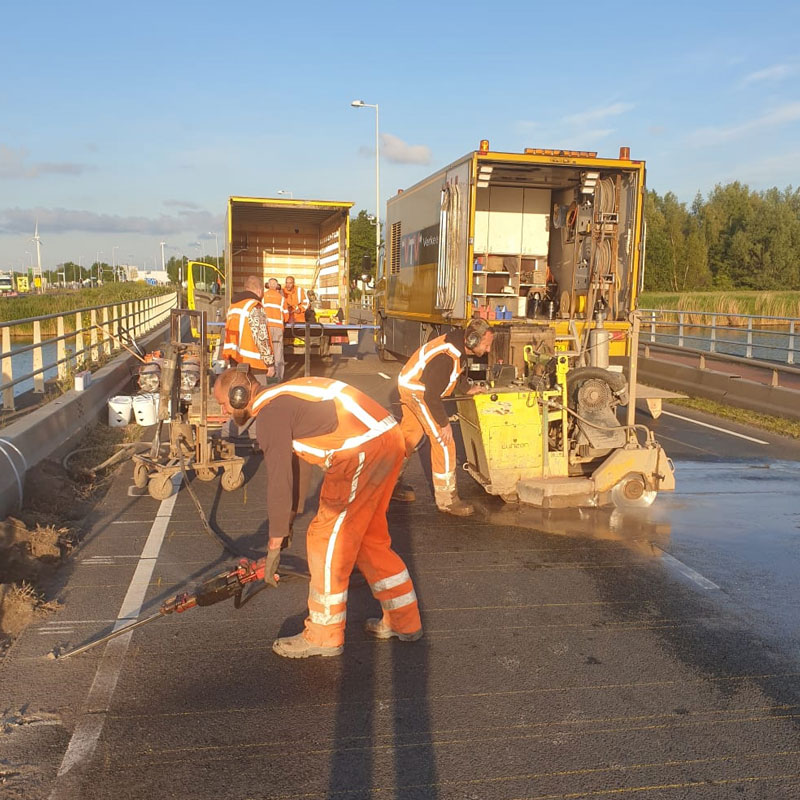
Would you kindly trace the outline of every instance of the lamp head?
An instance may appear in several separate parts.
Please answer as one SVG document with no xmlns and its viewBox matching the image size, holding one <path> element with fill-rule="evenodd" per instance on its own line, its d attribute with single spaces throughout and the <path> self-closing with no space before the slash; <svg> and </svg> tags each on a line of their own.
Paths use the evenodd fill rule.
<svg viewBox="0 0 800 800">
<path fill-rule="evenodd" d="M 365 106 L 365 104 L 363 100 L 354 100 L 350 103 L 352 107 L 361 107 Z"/>
</svg>

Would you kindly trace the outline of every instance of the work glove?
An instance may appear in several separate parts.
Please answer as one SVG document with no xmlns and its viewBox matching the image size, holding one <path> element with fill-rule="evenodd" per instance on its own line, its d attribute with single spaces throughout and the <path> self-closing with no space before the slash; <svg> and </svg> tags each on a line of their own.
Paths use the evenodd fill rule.
<svg viewBox="0 0 800 800">
<path fill-rule="evenodd" d="M 273 549 L 268 549 L 265 561 L 264 581 L 267 584 L 274 587 L 278 587 L 278 583 L 275 577 L 275 573 L 277 572 L 280 560 L 281 548 L 275 548 Z"/>
</svg>

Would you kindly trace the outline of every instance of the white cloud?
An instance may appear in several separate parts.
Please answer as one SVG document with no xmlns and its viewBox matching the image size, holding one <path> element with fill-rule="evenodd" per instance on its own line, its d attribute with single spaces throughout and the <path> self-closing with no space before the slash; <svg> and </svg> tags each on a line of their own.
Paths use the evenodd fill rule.
<svg viewBox="0 0 800 800">
<path fill-rule="evenodd" d="M 190 201 L 178 200 L 167 200 L 163 201 L 164 206 L 180 208 L 191 210 L 197 210 L 201 208 L 198 204 Z"/>
<path fill-rule="evenodd" d="M 409 145 L 398 137 L 384 132 L 381 136 L 381 151 L 383 156 L 389 161 L 393 163 L 406 164 L 419 164 L 426 165 L 430 163 L 431 157 L 431 153 L 430 148 L 424 145 Z"/>
<path fill-rule="evenodd" d="M 569 124 L 580 126 L 598 122 L 609 117 L 616 116 L 626 113 L 634 108 L 634 104 L 623 102 L 617 102 L 607 106 L 578 113 L 564 117 L 563 121 Z"/>
<path fill-rule="evenodd" d="M 742 79 L 741 85 L 745 86 L 765 81 L 779 81 L 789 76 L 796 71 L 796 67 L 789 64 L 778 64 L 771 67 L 750 73 Z"/>
<path fill-rule="evenodd" d="M 696 146 L 705 146 L 718 144 L 741 138 L 755 132 L 778 127 L 800 120 L 800 102 L 792 102 L 779 107 L 739 125 L 708 127 L 696 130 L 688 136 L 688 144 Z"/>
<path fill-rule="evenodd" d="M 137 234 L 165 236 L 193 230 L 214 230 L 223 225 L 223 217 L 206 211 L 184 211 L 172 216 L 162 215 L 157 217 L 125 216 L 59 208 L 48 209 L 44 208 L 30 209 L 9 208 L 0 210 L 0 233 L 12 234 L 29 232 L 38 219 L 39 230 L 54 233 L 83 232 L 109 234 Z"/>
<path fill-rule="evenodd" d="M 51 162 L 28 163 L 29 152 L 24 148 L 14 149 L 0 143 L 0 179 L 26 179 L 37 178 L 47 174 L 79 175 L 91 168 L 78 163 L 63 162 L 59 163 Z"/>
</svg>

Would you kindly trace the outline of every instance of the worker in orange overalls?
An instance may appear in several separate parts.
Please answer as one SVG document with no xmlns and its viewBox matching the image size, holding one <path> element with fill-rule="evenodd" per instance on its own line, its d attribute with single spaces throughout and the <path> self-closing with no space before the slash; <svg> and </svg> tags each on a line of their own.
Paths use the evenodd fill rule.
<svg viewBox="0 0 800 800">
<path fill-rule="evenodd" d="M 432 475 L 436 505 L 441 511 L 458 516 L 468 516 L 474 512 L 473 506 L 459 498 L 455 480 L 456 456 L 452 428 L 441 398 L 451 395 L 458 383 L 461 394 L 479 392 L 479 388 L 471 387 L 463 374 L 467 356 L 482 356 L 490 350 L 494 335 L 487 320 L 475 318 L 463 329 L 456 329 L 425 344 L 412 355 L 397 377 L 402 411 L 400 426 L 405 440 L 407 458 L 411 455 L 425 434 L 430 438 Z M 394 494 L 395 499 L 408 502 L 416 499 L 413 488 L 399 481 Z"/>
<path fill-rule="evenodd" d="M 269 522 L 269 543 L 264 579 L 274 585 L 282 541 L 291 534 L 293 488 L 292 454 L 325 470 L 317 513 L 307 529 L 307 553 L 311 577 L 308 600 L 309 613 L 302 633 L 273 642 L 273 652 L 285 657 L 336 656 L 343 652 L 347 597 L 350 575 L 355 565 L 364 575 L 383 610 L 383 617 L 366 620 L 366 632 L 375 638 L 414 641 L 423 635 L 417 599 L 405 562 L 393 551 L 385 513 L 406 451 L 397 421 L 373 399 L 340 381 L 312 377 L 292 380 L 264 390 L 246 373 L 229 369 L 215 382 L 214 393 L 222 409 L 240 424 L 253 417 L 267 470 L 267 510 Z"/>
<path fill-rule="evenodd" d="M 270 278 L 265 287 L 262 303 L 267 319 L 270 337 L 274 355 L 275 375 L 278 382 L 282 382 L 284 375 L 284 351 L 283 342 L 284 326 L 289 320 L 289 314 L 283 294 L 279 289 L 278 279 Z"/>
<path fill-rule="evenodd" d="M 309 306 L 309 300 L 305 289 L 295 285 L 295 280 L 293 276 L 287 276 L 285 280 L 283 291 L 290 317 L 290 321 L 300 323 L 305 322 L 305 313 Z"/>
</svg>

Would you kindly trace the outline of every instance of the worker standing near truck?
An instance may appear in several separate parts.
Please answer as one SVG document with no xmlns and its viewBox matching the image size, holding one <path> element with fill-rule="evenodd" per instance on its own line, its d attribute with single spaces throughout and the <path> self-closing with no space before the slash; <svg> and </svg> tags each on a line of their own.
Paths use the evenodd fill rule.
<svg viewBox="0 0 800 800">
<path fill-rule="evenodd" d="M 284 296 L 280 290 L 277 279 L 271 277 L 266 284 L 262 301 L 267 320 L 274 357 L 275 375 L 277 382 L 283 382 L 285 368 L 283 343 L 284 326 L 289 319 L 289 315 Z"/>
<path fill-rule="evenodd" d="M 490 350 L 493 338 L 491 327 L 486 320 L 475 318 L 463 329 L 457 329 L 429 341 L 414 353 L 398 375 L 398 383 L 402 412 L 400 426 L 405 441 L 407 458 L 411 455 L 425 434 L 430 439 L 432 475 L 436 505 L 441 511 L 457 516 L 468 516 L 475 512 L 473 506 L 459 498 L 455 479 L 456 455 L 452 428 L 441 398 L 451 395 L 458 385 L 459 394 L 472 394 L 481 390 L 476 387 L 471 387 L 463 373 L 468 356 L 483 356 Z M 393 498 L 409 502 L 415 499 L 413 488 L 398 481 Z"/>
<path fill-rule="evenodd" d="M 285 280 L 283 291 L 290 317 L 290 321 L 300 323 L 305 322 L 305 313 L 309 306 L 309 301 L 307 293 L 305 289 L 295 284 L 295 280 L 293 276 L 287 276 Z"/>
<path fill-rule="evenodd" d="M 309 613 L 303 632 L 275 640 L 272 651 L 283 657 L 337 656 L 343 651 L 348 587 L 353 567 L 358 566 L 383 610 L 383 618 L 367 619 L 365 631 L 375 638 L 415 641 L 423 635 L 416 594 L 405 563 L 392 549 L 385 511 L 406 453 L 402 435 L 394 418 L 373 399 L 341 381 L 313 377 L 294 380 L 263 390 L 249 374 L 230 369 L 218 377 L 213 390 L 222 410 L 241 425 L 254 417 L 257 436 L 267 470 L 267 511 L 269 522 L 269 541 L 264 580 L 273 584 L 280 557 L 281 544 L 291 531 L 293 488 L 292 454 L 325 470 L 317 513 L 307 529 L 307 556 L 311 576 L 308 600 Z"/>
<path fill-rule="evenodd" d="M 267 378 L 275 376 L 275 359 L 267 319 L 262 302 L 264 289 L 261 280 L 255 276 L 248 276 L 244 282 L 244 291 L 233 296 L 227 312 L 223 356 L 234 364 L 247 364 L 260 385 L 267 386 Z"/>
</svg>

